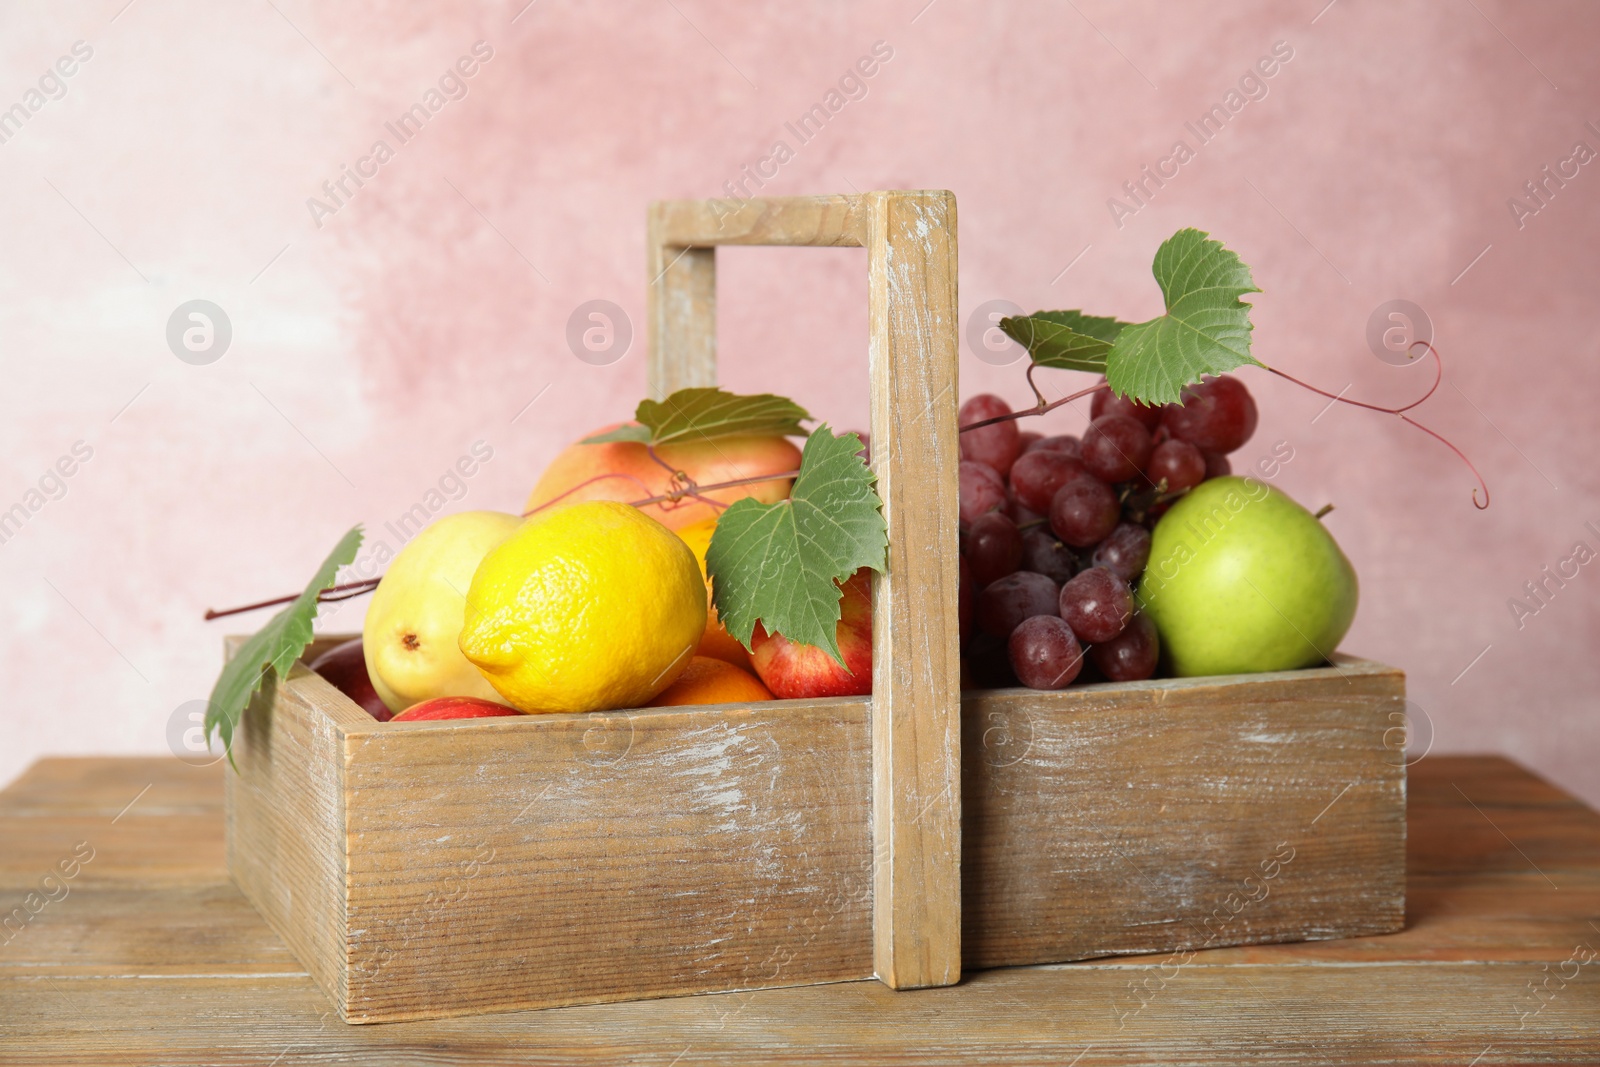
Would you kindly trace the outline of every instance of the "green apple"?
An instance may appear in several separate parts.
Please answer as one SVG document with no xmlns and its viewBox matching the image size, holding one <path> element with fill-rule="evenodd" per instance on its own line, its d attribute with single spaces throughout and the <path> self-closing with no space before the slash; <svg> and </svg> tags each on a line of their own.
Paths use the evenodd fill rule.
<svg viewBox="0 0 1600 1067">
<path fill-rule="evenodd" d="M 488 681 L 459 650 L 458 638 L 464 622 L 465 594 L 483 557 L 508 537 L 523 521 L 520 516 L 490 511 L 469 511 L 446 516 L 434 521 L 396 555 L 375 592 L 365 619 L 362 645 L 371 682 L 381 701 L 396 714 L 416 703 L 440 697 L 471 697 L 487 700 L 500 699 Z"/>
<path fill-rule="evenodd" d="M 1358 584 L 1353 567 L 1318 518 L 1283 493 L 1253 478 L 1219 477 L 1201 483 L 1171 507 L 1154 528 L 1149 560 L 1138 590 L 1139 604 L 1157 626 L 1164 653 L 1177 676 L 1215 675 L 1297 669 L 1325 662 L 1348 630 L 1357 608 Z"/>
</svg>

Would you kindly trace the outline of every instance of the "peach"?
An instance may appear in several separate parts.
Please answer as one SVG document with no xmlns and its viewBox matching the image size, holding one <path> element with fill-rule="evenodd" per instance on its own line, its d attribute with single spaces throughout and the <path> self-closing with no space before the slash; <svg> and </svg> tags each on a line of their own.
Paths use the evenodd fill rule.
<svg viewBox="0 0 1600 1067">
<path fill-rule="evenodd" d="M 672 470 L 653 459 L 644 445 L 633 441 L 571 445 L 556 457 L 543 473 L 523 509 L 527 512 L 558 499 L 562 504 L 596 500 L 628 502 L 672 492 L 673 471 L 682 471 L 699 486 L 786 473 L 798 469 L 801 450 L 782 436 L 736 436 L 708 441 L 673 443 L 656 447 L 656 454 Z M 673 531 L 718 515 L 719 509 L 692 499 L 648 505 L 641 510 Z M 792 480 L 786 477 L 705 493 L 707 497 L 726 504 L 747 496 L 769 504 L 787 498 Z M 615 427 L 606 427 L 594 432 L 600 434 Z"/>
</svg>

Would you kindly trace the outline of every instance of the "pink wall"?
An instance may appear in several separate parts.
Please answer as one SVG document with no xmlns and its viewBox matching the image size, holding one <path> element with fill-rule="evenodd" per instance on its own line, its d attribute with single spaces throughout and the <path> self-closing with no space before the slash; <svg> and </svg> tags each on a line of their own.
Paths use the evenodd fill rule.
<svg viewBox="0 0 1600 1067">
<path fill-rule="evenodd" d="M 106 0 L 0 12 L 0 108 L 17 101 L 80 39 L 94 52 L 0 149 L 0 359 L 0 509 L 12 505 L 81 440 L 93 453 L 0 551 L 0 664 L 7 693 L 0 781 L 42 753 L 162 751 L 173 709 L 208 692 L 225 626 L 200 622 L 202 609 L 294 589 L 347 525 L 365 521 L 378 535 L 480 439 L 494 451 L 450 508 L 519 506 L 546 458 L 585 429 L 626 415 L 643 390 L 644 207 L 649 198 L 714 195 L 783 139 L 795 153 L 764 190 L 774 194 L 946 186 L 960 198 L 963 313 L 992 298 L 1145 317 L 1160 309 L 1148 268 L 1155 245 L 1180 225 L 1212 230 L 1256 269 L 1256 353 L 1271 363 L 1355 397 L 1396 400 L 1421 390 L 1425 371 L 1387 367 L 1366 346 L 1368 315 L 1393 297 L 1425 307 L 1449 366 L 1448 382 L 1418 415 L 1470 451 L 1494 487 L 1493 508 L 1473 511 L 1470 476 L 1440 447 L 1391 418 L 1338 408 L 1256 371 L 1244 374 L 1264 412 L 1246 457 L 1287 440 L 1295 455 L 1277 482 L 1307 505 L 1338 504 L 1328 522 L 1361 572 L 1364 602 L 1345 649 L 1402 665 L 1436 732 L 1435 751 L 1503 751 L 1599 803 L 1600 565 L 1587 566 L 1519 629 L 1506 602 L 1600 525 L 1596 280 L 1600 270 L 1600 163 L 1585 166 L 1519 227 L 1506 201 L 1581 140 L 1600 150 L 1599 8 L 1583 3 L 1230 3 L 977 4 L 946 0 L 775 7 L 697 0 L 662 3 L 433 3 L 252 4 Z M 730 387 L 787 392 L 841 427 L 865 423 L 865 313 L 860 252 L 738 250 L 723 257 L 721 346 Z M 1281 40 L 1294 55 L 1147 205 L 1117 225 L 1106 201 L 1171 145 Z M 593 298 L 615 301 L 632 317 L 636 342 L 620 362 L 596 367 L 576 359 L 563 338 L 572 309 Z M 214 300 L 232 320 L 232 347 L 210 366 L 181 363 L 165 343 L 167 317 L 192 298 Z M 494 51 L 417 137 L 401 146 L 384 129 L 480 39 Z M 785 129 L 880 40 L 894 53 L 820 134 L 802 146 Z M 319 228 L 306 202 L 382 137 L 395 155 Z M 1020 371 L 963 355 L 964 389 L 1026 399 Z M 329 628 L 358 628 L 360 606 L 332 613 Z"/>
</svg>

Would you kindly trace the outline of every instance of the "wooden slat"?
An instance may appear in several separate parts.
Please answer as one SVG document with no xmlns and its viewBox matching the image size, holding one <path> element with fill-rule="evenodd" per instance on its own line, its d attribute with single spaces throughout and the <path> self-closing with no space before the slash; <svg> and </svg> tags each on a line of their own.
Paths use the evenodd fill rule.
<svg viewBox="0 0 1600 1067">
<path fill-rule="evenodd" d="M 1398 930 L 1404 915 L 1404 766 L 1384 744 L 1385 731 L 1404 704 L 1403 675 L 1380 665 L 1346 660 L 1339 667 L 1228 679 L 1192 679 L 1076 688 L 1053 694 L 1017 689 L 964 694 L 966 962 L 980 967 L 1243 943 L 1356 936 Z"/>
<path fill-rule="evenodd" d="M 950 622 L 956 610 L 956 473 L 957 257 L 955 200 L 951 193 L 894 191 L 843 196 L 654 203 L 649 215 L 650 389 L 657 398 L 677 388 L 715 384 L 715 269 L 712 248 L 717 245 L 867 246 L 873 461 L 889 527 L 890 571 L 874 581 L 874 716 L 873 760 L 875 969 L 890 986 L 910 988 L 955 982 L 960 972 L 959 650 Z"/>
<path fill-rule="evenodd" d="M 870 977 L 870 849 L 867 701 L 855 699 L 738 708 L 686 707 L 597 716 L 550 715 L 461 726 L 376 724 L 349 734 L 345 755 L 348 797 L 350 1021 L 385 1020 Z"/>
<path fill-rule="evenodd" d="M 347 936 L 344 766 L 341 731 L 335 719 L 346 712 L 339 706 L 324 711 L 327 704 L 344 705 L 374 722 L 318 676 L 297 665 L 288 678 L 274 687 L 271 704 L 261 695 L 247 708 L 233 737 L 233 755 L 239 771 L 224 775 L 228 867 L 238 885 L 336 1005 L 346 1002 L 348 970 L 344 944 Z"/>
<path fill-rule="evenodd" d="M 918 1067 L 947 1064 L 1297 1064 L 1366 1063 L 1464 1065 L 1595 1062 L 1600 1053 L 1600 982 L 1580 979 L 1567 986 L 1521 1031 L 1522 993 L 1547 973 L 1535 964 L 1436 964 L 1403 968 L 1332 966 L 1216 967 L 1194 963 L 1174 973 L 1149 963 L 984 971 L 956 986 L 905 997 L 874 983 L 751 992 L 376 1027 L 344 1027 L 304 978 L 169 977 L 142 980 L 0 977 L 0 1036 L 8 1063 L 268 1064 L 272 1063 L 585 1064 L 873 1064 Z M 1147 988 L 1143 1010 L 1129 988 Z"/>
<path fill-rule="evenodd" d="M 713 249 L 664 245 L 654 238 L 655 219 L 652 213 L 646 270 L 651 280 L 647 292 L 647 324 L 649 344 L 646 387 L 651 398 L 659 400 L 680 389 L 716 385 L 716 347 L 715 254 Z"/>
<path fill-rule="evenodd" d="M 957 615 L 957 259 L 955 198 L 947 192 L 878 192 L 867 195 L 868 227 L 872 462 L 888 526 L 889 568 L 873 582 L 873 702 L 874 926 L 876 974 L 892 988 L 912 988 L 955 983 L 961 971 L 961 768 L 959 646 L 953 621 Z"/>
<path fill-rule="evenodd" d="M 672 201 L 656 202 L 651 209 L 654 242 L 670 247 L 712 247 L 720 245 L 862 247 L 868 242 L 868 207 L 864 202 L 882 194 L 874 193 L 864 196 L 838 195 Z"/>
</svg>

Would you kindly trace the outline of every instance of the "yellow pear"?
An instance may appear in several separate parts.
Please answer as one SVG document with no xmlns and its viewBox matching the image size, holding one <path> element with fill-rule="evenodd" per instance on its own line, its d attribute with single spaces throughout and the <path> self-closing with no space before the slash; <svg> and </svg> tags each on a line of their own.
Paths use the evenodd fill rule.
<svg viewBox="0 0 1600 1067">
<path fill-rule="evenodd" d="M 368 671 L 376 693 L 395 714 L 420 701 L 449 695 L 499 701 L 498 693 L 458 648 L 467 592 L 481 560 L 523 522 L 519 516 L 491 511 L 471 511 L 446 516 L 435 521 L 399 552 L 382 578 L 367 611 L 363 632 L 363 648 Z"/>
</svg>

